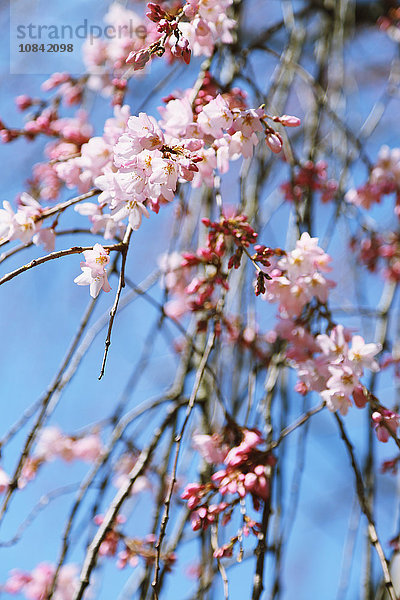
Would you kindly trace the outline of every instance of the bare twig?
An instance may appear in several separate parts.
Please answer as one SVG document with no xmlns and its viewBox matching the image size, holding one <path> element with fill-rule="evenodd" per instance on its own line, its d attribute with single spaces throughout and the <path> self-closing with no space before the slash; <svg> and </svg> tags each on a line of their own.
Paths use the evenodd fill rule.
<svg viewBox="0 0 400 600">
<path fill-rule="evenodd" d="M 366 498 L 361 473 L 356 461 L 352 445 L 346 432 L 342 420 L 336 412 L 334 416 L 339 427 L 340 433 L 348 452 L 350 459 L 356 482 L 356 490 L 361 509 L 368 521 L 368 531 L 370 542 L 374 547 L 377 553 L 381 565 L 386 588 L 391 600 L 397 600 L 397 598 L 393 585 L 388 566 L 387 560 L 377 534 L 376 528 L 371 511 Z"/>
<path fill-rule="evenodd" d="M 176 446 L 174 461 L 169 488 L 164 504 L 165 508 L 161 523 L 159 536 L 155 546 L 156 550 L 156 558 L 155 563 L 154 578 L 152 582 L 152 586 L 155 600 L 158 600 L 158 584 L 160 565 L 160 559 L 162 543 L 165 536 L 167 524 L 169 519 L 169 513 L 172 495 L 176 481 L 176 477 L 179 454 L 183 436 L 196 400 L 197 395 L 206 367 L 208 359 L 213 347 L 215 339 L 215 332 L 212 332 L 209 336 L 205 350 L 197 371 L 194 385 L 187 408 L 185 417 L 180 432 L 175 438 Z"/>
<path fill-rule="evenodd" d="M 128 497 L 133 486 L 138 477 L 144 472 L 148 465 L 162 435 L 171 421 L 179 407 L 176 405 L 169 410 L 165 419 L 155 433 L 149 445 L 141 453 L 135 465 L 129 474 L 127 481 L 118 491 L 108 509 L 100 526 L 87 551 L 80 576 L 80 583 L 73 597 L 73 600 L 81 600 L 86 589 L 90 582 L 90 576 L 96 562 L 99 549 L 108 531 L 112 525 L 123 504 Z"/>
<path fill-rule="evenodd" d="M 104 374 L 109 347 L 111 343 L 111 334 L 114 321 L 118 307 L 120 297 L 123 287 L 125 287 L 125 270 L 127 254 L 132 233 L 132 229 L 129 225 L 124 236 L 123 242 L 118 246 L 122 256 L 121 268 L 120 269 L 119 281 L 114 303 L 110 312 L 110 318 L 108 330 L 105 342 L 105 348 L 100 373 L 98 379 L 100 380 Z"/>
</svg>

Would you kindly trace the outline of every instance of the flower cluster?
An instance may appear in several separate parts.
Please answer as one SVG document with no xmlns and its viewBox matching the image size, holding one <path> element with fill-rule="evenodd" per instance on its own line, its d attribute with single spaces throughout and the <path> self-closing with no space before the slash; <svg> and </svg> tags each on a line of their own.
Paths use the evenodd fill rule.
<svg viewBox="0 0 400 600">
<path fill-rule="evenodd" d="M 132 452 L 128 452 L 119 457 L 114 469 L 115 474 L 113 478 L 113 485 L 117 488 L 124 487 L 129 479 L 130 472 L 131 472 L 137 461 L 138 455 Z M 132 487 L 131 494 L 136 494 L 146 489 L 150 489 L 151 485 L 150 481 L 146 475 L 143 475 L 138 477 Z"/>
<path fill-rule="evenodd" d="M 125 518 L 119 514 L 116 519 L 116 523 L 108 530 L 105 538 L 100 547 L 99 552 L 99 556 L 118 556 L 117 566 L 121 569 L 128 565 L 135 568 L 139 562 L 139 558 L 143 559 L 146 565 L 151 565 L 155 563 L 156 553 L 154 546 L 156 539 L 153 534 L 149 534 L 142 539 L 126 537 L 118 527 L 125 522 Z M 164 563 L 165 569 L 170 570 L 176 559 L 176 554 L 173 552 L 162 552 L 161 559 Z M 101 525 L 103 521 L 102 515 L 97 515 L 94 519 L 95 525 Z"/>
<path fill-rule="evenodd" d="M 191 182 L 195 188 L 204 183 L 212 187 L 214 183 L 214 172 L 217 167 L 222 174 L 228 170 L 230 160 L 235 160 L 242 156 L 247 158 L 252 156 L 254 146 L 258 143 L 257 132 L 265 130 L 267 143 L 275 152 L 283 148 L 279 135 L 264 119 L 270 118 L 287 126 L 292 126 L 291 117 L 267 117 L 262 109 L 234 108 L 234 97 L 218 95 L 202 105 L 197 104 L 195 112 L 187 94 L 167 100 L 166 107 L 160 109 L 162 120 L 158 122 L 153 117 L 144 113 L 128 118 L 125 132 L 120 136 L 113 149 L 114 165 L 102 165 L 103 174 L 94 178 L 94 172 L 89 176 L 102 191 L 98 199 L 102 207 L 108 204 L 112 218 L 119 225 L 126 217 L 134 230 L 140 227 L 143 216 L 148 217 L 148 207 L 157 213 L 161 205 L 173 200 L 179 182 Z M 97 217 L 104 218 L 103 210 Z"/>
<path fill-rule="evenodd" d="M 267 271 L 271 279 L 265 283 L 266 288 L 265 299 L 271 302 L 279 302 L 279 310 L 282 316 L 294 317 L 300 315 L 304 307 L 315 297 L 322 303 L 326 303 L 330 290 L 335 284 L 321 273 L 330 271 L 329 263 L 331 259 L 318 245 L 318 238 L 311 238 L 306 231 L 296 243 L 296 248 L 280 259 L 277 264 L 277 268 Z"/>
<path fill-rule="evenodd" d="M 106 265 L 109 263 L 109 258 L 108 251 L 104 249 L 101 245 L 97 243 L 94 246 L 92 250 L 88 250 L 83 252 L 85 260 L 80 263 L 81 269 L 83 272 L 73 280 L 78 285 L 90 285 L 90 294 L 93 298 L 97 297 L 101 289 L 108 293 L 111 289 L 107 277 Z"/>
<path fill-rule="evenodd" d="M 173 6 L 168 10 L 150 1 L 146 15 L 152 24 L 148 30 L 147 41 L 151 42 L 139 50 L 135 49 L 131 51 L 126 59 L 126 63 L 131 64 L 134 70 L 141 70 L 153 56 L 161 56 L 165 54 L 169 60 L 180 59 L 189 64 L 192 52 L 196 56 L 211 56 L 217 43 L 229 44 L 233 42 L 232 30 L 235 26 L 235 20 L 228 17 L 227 12 L 234 0 L 189 0 L 181 7 Z"/>
<path fill-rule="evenodd" d="M 129 106 L 114 106 L 114 116 L 105 121 L 103 135 L 91 137 L 78 148 L 65 148 L 65 145 L 58 143 L 48 146 L 46 150 L 50 160 L 54 162 L 53 169 L 60 181 L 64 182 L 67 188 L 77 188 L 80 193 L 86 193 L 94 184 L 95 179 L 109 169 L 113 169 L 113 147 L 120 135 L 125 131 L 130 112 Z M 75 209 L 80 212 L 78 205 Z M 78 156 L 74 156 L 74 149 Z"/>
<path fill-rule="evenodd" d="M 368 180 L 365 184 L 355 189 L 350 189 L 344 198 L 350 203 L 368 209 L 375 203 L 380 203 L 383 196 L 392 194 L 396 194 L 396 200 L 395 213 L 399 218 L 400 214 L 400 148 L 391 149 L 387 146 L 382 146 L 378 155 L 378 160 L 370 172 Z"/>
<path fill-rule="evenodd" d="M 76 205 L 75 210 L 90 219 L 92 233 L 102 232 L 106 240 L 122 236 L 127 219 L 134 230 L 140 227 L 143 216 L 149 217 L 148 209 L 158 212 L 160 205 L 173 201 L 179 182 L 190 182 L 194 188 L 204 184 L 213 188 L 216 168 L 222 174 L 228 171 L 230 161 L 252 156 L 254 147 L 259 143 L 258 133 L 264 132 L 266 143 L 274 153 L 282 150 L 282 139 L 275 129 L 275 123 L 285 127 L 299 126 L 300 120 L 287 114 L 280 117 L 267 115 L 263 108 L 253 109 L 246 108 L 245 95 L 238 87 L 223 93 L 209 73 L 205 73 L 204 81 L 193 99 L 191 90 L 171 95 L 160 109 L 161 117 L 159 121 L 144 113 L 131 117 L 128 105 L 114 107 L 114 116 L 106 121 L 102 136 L 94 136 L 85 111 L 79 109 L 74 117 L 59 118 L 57 101 L 50 104 L 25 97 L 19 99 L 18 104 L 23 109 L 39 105 L 38 112 L 29 117 L 23 129 L 15 132 L 9 139 L 24 135 L 32 139 L 41 133 L 53 139 L 44 149 L 49 162 L 35 164 L 30 182 L 31 195 L 23 195 L 16 215 L 8 202 L 0 213 L 0 235 L 6 239 L 19 239 L 43 244 L 48 251 L 54 249 L 56 220 L 50 228 L 41 228 L 41 216 L 45 210 L 38 201 L 56 200 L 63 186 L 85 193 L 95 186 L 101 189 L 97 204 L 89 202 Z M 57 73 L 46 84 L 46 90 L 73 83 L 68 74 Z M 197 8 L 214 14 L 215 6 L 210 7 L 202 0 Z"/>
<path fill-rule="evenodd" d="M 125 7 L 119 2 L 112 2 L 103 22 L 119 34 L 105 39 L 94 37 L 88 37 L 83 46 L 83 59 L 89 74 L 87 85 L 91 89 L 107 96 L 114 94 L 114 102 L 120 103 L 123 90 L 120 89 L 125 71 L 125 60 L 130 53 L 139 51 L 144 47 L 147 39 L 155 39 L 155 34 L 152 30 L 149 23 L 145 23 L 145 19 L 132 10 Z"/>
<path fill-rule="evenodd" d="M 43 212 L 41 205 L 31 196 L 24 191 L 20 196 L 17 210 L 15 213 L 8 201 L 3 201 L 3 209 L 0 209 L 0 241 L 19 239 L 22 243 L 26 244 L 32 241 L 36 245 L 43 245 L 46 250 L 50 251 L 54 249 L 55 239 L 55 234 L 53 228 L 42 228 L 42 221 L 41 219 Z"/>
<path fill-rule="evenodd" d="M 379 441 L 386 443 L 389 439 L 391 434 L 396 436 L 400 421 L 400 415 L 390 410 L 382 407 L 379 411 L 375 411 L 372 415 L 372 419 L 377 437 Z"/>
<path fill-rule="evenodd" d="M 381 30 L 386 32 L 387 34 L 394 42 L 399 43 L 400 39 L 400 9 L 395 7 L 395 2 L 391 8 L 389 2 L 389 8 L 387 14 L 378 18 L 378 25 Z"/>
<path fill-rule="evenodd" d="M 220 521 L 222 525 L 226 525 L 230 520 L 234 507 L 248 495 L 252 498 L 254 507 L 257 511 L 260 507 L 260 501 L 267 501 L 269 497 L 269 480 L 275 460 L 271 453 L 261 450 L 257 447 L 265 443 L 258 430 L 242 429 L 237 428 L 235 432 L 227 428 L 224 436 L 216 435 L 194 435 L 194 443 L 195 447 L 207 462 L 212 465 L 223 464 L 223 468 L 214 473 L 209 481 L 205 483 L 190 483 L 185 488 L 181 498 L 186 499 L 191 512 L 191 524 L 193 530 L 207 529 L 209 525 Z M 250 531 L 257 535 L 259 525 L 244 514 L 245 518 L 246 534 Z M 210 502 L 217 493 L 223 498 L 220 502 Z M 219 549 L 214 555 L 219 557 L 227 554 Z M 230 549 L 237 540 L 237 536 L 231 540 Z M 233 438 L 240 439 L 234 444 Z M 233 445 L 228 444 L 229 436 Z"/>
<path fill-rule="evenodd" d="M 85 435 L 77 436 L 70 436 L 63 433 L 58 427 L 52 426 L 43 429 L 39 437 L 33 456 L 27 459 L 24 464 L 18 486 L 23 489 L 26 483 L 34 478 L 39 468 L 44 464 L 59 458 L 67 462 L 78 460 L 91 463 L 95 462 L 101 455 L 103 451 L 103 447 L 100 437 L 96 432 Z"/>
<path fill-rule="evenodd" d="M 84 143 L 88 141 L 93 131 L 92 126 L 88 123 L 86 110 L 78 110 L 74 117 L 63 118 L 59 118 L 56 106 L 48 106 L 44 103 L 45 107 L 32 115 L 28 115 L 27 121 L 22 129 L 10 129 L 2 122 L 0 122 L 0 138 L 3 143 L 8 143 L 20 137 L 24 137 L 29 140 L 33 140 L 39 135 L 43 135 L 53 138 L 57 138 L 65 142 L 79 147 Z"/>
<path fill-rule="evenodd" d="M 333 327 L 329 334 L 320 334 L 314 337 L 302 326 L 289 319 L 284 319 L 278 325 L 276 329 L 279 336 L 289 342 L 287 356 L 296 370 L 300 381 L 296 386 L 297 391 L 304 394 L 310 391 L 318 391 L 331 411 L 339 410 L 342 414 L 346 414 L 351 403 L 351 396 L 357 407 L 362 408 L 368 401 L 369 395 L 360 380 L 365 368 L 375 372 L 380 369 L 375 357 L 381 350 L 381 345 L 374 343 L 366 343 L 360 335 L 352 335 L 340 325 Z"/>
<path fill-rule="evenodd" d="M 213 52 L 216 43 L 229 44 L 233 42 L 233 38 L 232 31 L 236 24 L 235 20 L 227 16 L 228 10 L 234 0 L 188 0 L 184 6 L 183 11 L 188 20 L 180 23 L 179 27 L 185 39 L 187 39 L 193 52 L 194 56 L 211 56 Z"/>
<path fill-rule="evenodd" d="M 65 435 L 58 427 L 52 426 L 44 429 L 39 436 L 35 451 L 35 457 L 40 460 L 48 462 L 58 458 L 60 458 L 68 462 L 75 460 L 82 460 L 88 462 L 94 462 L 102 454 L 103 449 L 100 437 L 97 433 L 91 433 L 77 437 Z"/>
<path fill-rule="evenodd" d="M 173 293 L 174 298 L 166 304 L 166 312 L 170 317 L 178 318 L 186 312 L 196 312 L 203 311 L 203 315 L 198 324 L 199 329 L 205 329 L 209 315 L 216 314 L 218 299 L 212 295 L 218 287 L 228 290 L 229 286 L 227 279 L 230 269 L 239 267 L 243 252 L 256 241 L 257 235 L 250 225 L 245 215 L 234 215 L 230 217 L 222 216 L 219 222 L 213 222 L 207 218 L 202 219 L 203 224 L 210 230 L 207 237 L 205 246 L 198 248 L 196 253 L 183 252 L 181 255 L 177 253 L 161 257 L 160 264 L 165 275 L 163 282 L 168 291 Z M 189 270 L 195 267 L 202 267 L 202 275 L 197 274 L 193 277 L 189 277 Z"/>
<path fill-rule="evenodd" d="M 379 234 L 373 231 L 364 233 L 362 236 L 353 236 L 350 242 L 350 247 L 357 252 L 359 260 L 372 272 L 376 271 L 379 263 L 383 262 L 384 266 L 383 273 L 383 278 L 396 282 L 400 281 L 400 235 L 396 232 L 390 232 L 386 234 Z"/>
<path fill-rule="evenodd" d="M 66 106 L 71 106 L 80 103 L 83 97 L 83 86 L 81 82 L 65 72 L 61 73 L 55 72 L 47 80 L 42 83 L 42 90 L 49 91 L 57 88 L 59 96 L 63 101 Z M 25 95 L 17 97 L 16 101 L 17 105 L 20 110 L 24 110 L 37 103 Z"/>
<path fill-rule="evenodd" d="M 305 164 L 295 169 L 292 181 L 285 182 L 281 185 L 281 189 L 284 194 L 286 200 L 298 203 L 302 201 L 311 191 L 319 192 L 322 203 L 327 203 L 333 199 L 337 190 L 338 186 L 337 182 L 332 179 L 328 179 L 327 172 L 327 163 L 323 161 L 319 161 L 315 163 L 308 160 Z"/>
<path fill-rule="evenodd" d="M 27 600 L 44 600 L 48 595 L 51 589 L 56 567 L 48 563 L 41 563 L 31 572 L 27 572 L 17 569 L 12 570 L 8 579 L 2 589 L 7 593 L 12 595 L 22 593 Z M 72 600 L 79 583 L 78 574 L 78 569 L 76 565 L 69 564 L 61 567 L 53 596 L 54 600 Z"/>
</svg>

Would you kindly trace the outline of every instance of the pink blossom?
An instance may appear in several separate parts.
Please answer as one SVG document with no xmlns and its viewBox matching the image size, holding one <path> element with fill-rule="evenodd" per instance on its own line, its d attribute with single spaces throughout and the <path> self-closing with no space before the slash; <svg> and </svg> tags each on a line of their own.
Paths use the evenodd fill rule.
<svg viewBox="0 0 400 600">
<path fill-rule="evenodd" d="M 32 576 L 28 573 L 22 571 L 18 569 L 13 569 L 10 573 L 9 577 L 3 588 L 6 593 L 13 594 L 17 594 L 21 592 L 27 584 L 32 580 Z"/>
<path fill-rule="evenodd" d="M 85 260 L 85 266 L 90 268 L 94 274 L 101 274 L 110 260 L 108 251 L 103 248 L 100 243 L 96 243 L 92 250 L 88 250 L 83 252 Z"/>
<path fill-rule="evenodd" d="M 63 83 L 68 81 L 70 79 L 70 75 L 67 73 L 59 73 L 57 72 L 52 74 L 50 78 L 45 81 L 42 85 L 42 89 L 45 91 L 48 91 L 58 86 Z"/>
<path fill-rule="evenodd" d="M 84 436 L 75 440 L 73 445 L 73 449 L 74 457 L 78 459 L 82 460 L 86 462 L 93 462 L 97 460 L 102 454 L 103 448 L 100 437 L 96 434 L 89 434 L 91 435 Z"/>
<path fill-rule="evenodd" d="M 110 292 L 111 288 L 108 282 L 107 275 L 105 268 L 109 261 L 108 252 L 99 244 L 95 244 L 92 250 L 86 251 L 84 253 L 85 261 L 81 263 L 82 274 L 75 278 L 74 281 L 77 285 L 90 285 L 90 294 L 93 298 L 97 297 L 101 289 L 106 292 Z"/>
<path fill-rule="evenodd" d="M 107 275 L 105 271 L 102 273 L 94 276 L 92 270 L 88 267 L 83 266 L 85 263 L 81 263 L 82 274 L 75 278 L 74 281 L 77 285 L 90 285 L 90 294 L 93 298 L 97 297 L 101 289 L 106 292 L 109 292 L 111 289 L 107 279 Z"/>
<path fill-rule="evenodd" d="M 179 28 L 182 33 L 184 38 L 187 39 L 195 56 L 202 55 L 211 56 L 216 43 L 221 42 L 225 44 L 229 44 L 233 42 L 233 37 L 231 31 L 235 25 L 235 21 L 227 16 L 227 10 L 232 3 L 232 0 L 203 0 L 199 3 L 198 0 L 191 0 L 185 4 L 184 9 L 185 15 L 191 20 L 188 22 L 179 22 Z"/>
<path fill-rule="evenodd" d="M 54 229 L 50 228 L 41 228 L 32 238 L 33 243 L 38 246 L 42 246 L 48 253 L 54 251 L 56 235 Z"/>
<path fill-rule="evenodd" d="M 300 314 L 304 306 L 314 297 L 325 303 L 328 297 L 329 290 L 336 284 L 326 278 L 319 272 L 331 270 L 329 266 L 330 258 L 318 245 L 318 238 L 311 238 L 306 231 L 296 243 L 296 248 L 290 252 L 278 262 L 279 269 L 270 270 L 271 281 L 266 282 L 266 291 L 265 298 L 271 302 L 279 301 L 280 312 L 285 316 L 293 317 Z"/>
<path fill-rule="evenodd" d="M 15 102 L 19 110 L 23 111 L 24 110 L 25 110 L 31 106 L 33 102 L 31 97 L 25 94 L 21 94 L 23 95 L 20 95 L 15 98 Z"/>
<path fill-rule="evenodd" d="M 103 230 L 103 237 L 107 240 L 120 236 L 121 238 L 125 230 L 125 227 L 114 220 L 110 213 L 103 213 L 102 207 L 97 204 L 91 203 L 82 203 L 75 206 L 75 211 L 82 215 L 87 216 L 92 224 L 91 232 L 95 234 Z"/>
<path fill-rule="evenodd" d="M 327 383 L 327 387 L 332 390 L 342 393 L 349 396 L 353 391 L 355 387 L 358 383 L 358 378 L 352 367 L 351 363 L 342 363 L 338 365 L 333 365 L 328 368 L 332 376 L 329 379 Z"/>
<path fill-rule="evenodd" d="M 325 334 L 317 336 L 316 340 L 323 353 L 333 361 L 340 360 L 346 356 L 347 356 L 348 348 L 346 336 L 344 328 L 342 325 L 336 325 L 332 330 L 329 337 Z"/>
<path fill-rule="evenodd" d="M 193 124 L 193 110 L 188 98 L 184 97 L 185 98 L 178 98 L 170 100 L 165 107 L 161 107 L 158 109 L 162 117 L 161 125 L 167 133 L 173 136 L 177 136 L 185 134 L 189 125 Z"/>
<path fill-rule="evenodd" d="M 11 204 L 7 201 L 3 201 L 3 207 L 0 211 L 0 241 L 8 240 L 12 234 L 13 230 L 14 211 L 12 209 Z"/>
<path fill-rule="evenodd" d="M 218 434 L 211 435 L 199 434 L 195 434 L 193 437 L 193 447 L 199 452 L 206 462 L 213 464 L 218 464 L 223 462 L 226 456 L 227 452 L 226 446 L 221 447 L 221 440 Z"/>
<path fill-rule="evenodd" d="M 138 230 L 142 222 L 142 216 L 149 218 L 149 213 L 142 201 L 136 200 L 130 200 L 119 206 L 112 211 L 112 215 L 113 219 L 117 223 L 128 217 L 128 221 L 133 230 Z"/>
<path fill-rule="evenodd" d="M 130 116 L 127 123 L 127 132 L 120 137 L 114 149 L 116 157 L 120 157 L 119 166 L 122 166 L 122 160 L 128 160 L 141 151 L 145 149 L 152 150 L 158 149 L 163 145 L 164 141 L 163 134 L 155 119 L 145 113 L 141 112 L 138 116 Z"/>
<path fill-rule="evenodd" d="M 2 493 L 6 492 L 8 488 L 10 483 L 10 479 L 6 472 L 1 468 L 0 469 L 0 493 Z"/>
<path fill-rule="evenodd" d="M 195 483 L 191 483 L 186 486 L 180 498 L 188 500 L 188 507 L 191 509 L 195 508 L 201 501 L 203 495 L 206 490 L 206 486 L 199 484 Z"/>
<path fill-rule="evenodd" d="M 346 415 L 348 411 L 349 406 L 351 405 L 351 401 L 348 395 L 344 393 L 339 390 L 333 389 L 321 391 L 321 396 L 326 403 L 329 410 L 333 412 L 338 410 L 342 415 Z"/>
<path fill-rule="evenodd" d="M 204 106 L 202 111 L 198 117 L 198 124 L 205 134 L 211 135 L 215 138 L 220 138 L 223 134 L 223 129 L 228 130 L 233 123 L 233 115 L 228 105 L 221 95 L 219 95 Z"/>
<path fill-rule="evenodd" d="M 27 600 L 44 600 L 50 590 L 55 570 L 55 566 L 47 563 L 40 563 L 30 574 L 16 569 L 11 571 L 11 575 L 3 588 L 9 593 L 14 594 L 22 592 Z M 61 566 L 54 594 L 54 600 L 72 600 L 78 584 L 78 568 L 74 565 L 69 564 Z"/>
<path fill-rule="evenodd" d="M 163 195 L 168 200 L 173 200 L 178 177 L 178 172 L 176 163 L 170 159 L 158 158 L 153 159 L 153 172 L 149 179 L 149 183 L 150 183 L 156 196 Z"/>
<path fill-rule="evenodd" d="M 65 443 L 65 436 L 58 427 L 45 427 L 40 434 L 35 451 L 35 457 L 39 458 L 46 461 L 54 460 L 55 457 L 60 455 L 64 451 Z"/>
<path fill-rule="evenodd" d="M 373 343 L 366 344 L 361 336 L 357 335 L 352 337 L 352 344 L 348 354 L 350 360 L 355 366 L 357 372 L 361 373 L 364 367 L 374 372 L 379 371 L 379 365 L 373 357 L 380 352 L 382 348 L 382 345 Z"/>
<path fill-rule="evenodd" d="M 374 422 L 375 430 L 378 440 L 385 443 L 389 440 L 390 432 L 395 435 L 400 422 L 400 415 L 390 410 L 382 408 L 380 412 L 376 411 L 372 414 L 372 421 Z"/>
</svg>

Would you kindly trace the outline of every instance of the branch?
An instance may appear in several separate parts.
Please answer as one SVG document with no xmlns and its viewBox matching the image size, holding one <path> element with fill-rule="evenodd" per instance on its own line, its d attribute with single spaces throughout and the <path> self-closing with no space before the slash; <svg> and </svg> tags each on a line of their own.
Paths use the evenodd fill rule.
<svg viewBox="0 0 400 600">
<path fill-rule="evenodd" d="M 130 225 L 128 225 L 123 241 L 120 245 L 119 249 L 122 255 L 122 260 L 119 278 L 118 288 L 116 293 L 115 300 L 110 312 L 110 318 L 107 336 L 105 342 L 105 349 L 100 374 L 98 378 L 99 380 L 103 377 L 110 344 L 111 344 L 111 334 L 114 321 L 115 318 L 122 289 L 125 285 L 125 270 L 127 254 L 129 246 L 130 239 L 133 231 Z"/>
<path fill-rule="evenodd" d="M 396 594 L 393 585 L 388 566 L 388 562 L 385 556 L 383 549 L 379 540 L 371 511 L 366 499 L 364 489 L 364 485 L 361 474 L 354 455 L 352 444 L 347 435 L 342 420 L 336 412 L 334 416 L 336 420 L 343 440 L 346 446 L 350 459 L 356 482 L 356 490 L 361 509 L 368 521 L 368 533 L 371 543 L 374 547 L 378 555 L 381 565 L 386 588 L 391 600 L 397 600 Z"/>
<path fill-rule="evenodd" d="M 101 193 L 101 190 L 97 189 L 93 189 L 86 193 L 66 201 L 53 207 L 43 211 L 39 216 L 34 219 L 37 222 L 45 219 L 56 214 L 64 211 L 69 207 L 78 203 Z M 12 240 L 6 239 L 0 242 L 0 247 L 10 242 Z"/>
<path fill-rule="evenodd" d="M 41 406 L 40 412 L 34 424 L 29 433 L 6 495 L 0 510 L 0 524 L 4 516 L 14 491 L 18 488 L 18 481 L 23 468 L 24 463 L 28 456 L 34 442 L 46 418 L 53 395 L 59 387 L 62 381 L 63 375 L 69 364 L 73 356 L 97 302 L 97 298 L 90 301 L 82 319 L 77 333 L 74 338 L 57 374 L 49 389 L 40 402 Z"/>
<path fill-rule="evenodd" d="M 79 254 L 85 251 L 92 250 L 94 246 L 81 247 L 83 246 L 75 246 L 68 249 L 57 251 L 36 259 L 3 276 L 0 280 L 0 285 L 4 284 L 22 273 L 30 269 L 55 259 L 74 254 Z M 123 243 L 118 243 L 116 244 L 103 246 L 105 249 L 111 251 L 124 251 Z"/>
<path fill-rule="evenodd" d="M 160 559 L 162 543 L 165 536 L 167 524 L 169 519 L 169 513 L 172 495 L 176 481 L 177 466 L 178 462 L 180 448 L 183 436 L 193 408 L 196 400 L 197 395 L 206 367 L 208 359 L 213 347 L 215 339 L 215 331 L 209 335 L 208 342 L 198 368 L 194 385 L 187 408 L 185 418 L 181 428 L 180 432 L 175 439 L 176 443 L 176 448 L 172 473 L 168 492 L 164 503 L 165 509 L 161 523 L 159 536 L 156 545 L 156 555 L 154 575 L 152 586 L 155 600 L 158 600 L 159 584 Z"/>
<path fill-rule="evenodd" d="M 169 411 L 163 422 L 157 430 L 152 440 L 147 448 L 142 451 L 138 459 L 130 473 L 127 482 L 118 491 L 108 509 L 103 521 L 88 548 L 80 576 L 80 584 L 74 595 L 72 600 L 82 600 L 83 595 L 90 582 L 90 576 L 92 571 L 95 566 L 99 549 L 108 531 L 112 525 L 123 504 L 128 497 L 133 486 L 138 477 L 144 472 L 148 465 L 160 439 L 179 407 L 175 405 Z"/>
</svg>

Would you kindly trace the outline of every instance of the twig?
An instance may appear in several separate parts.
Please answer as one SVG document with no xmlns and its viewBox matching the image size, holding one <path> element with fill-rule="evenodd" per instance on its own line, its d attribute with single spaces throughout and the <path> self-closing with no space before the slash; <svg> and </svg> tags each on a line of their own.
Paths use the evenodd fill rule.
<svg viewBox="0 0 400 600">
<path fill-rule="evenodd" d="M 308 411 L 292 424 L 285 428 L 281 433 L 278 439 L 270 443 L 267 448 L 266 452 L 270 452 L 276 448 L 281 443 L 283 439 L 298 428 L 309 420 L 313 416 L 321 411 L 326 405 L 325 400 L 318 405 Z"/>
<path fill-rule="evenodd" d="M 121 487 L 111 503 L 109 507 L 102 523 L 88 548 L 80 576 L 80 583 L 74 595 L 72 600 L 82 600 L 83 595 L 90 582 L 90 576 L 96 562 L 99 549 L 108 531 L 112 525 L 123 504 L 128 497 L 133 486 L 138 477 L 144 472 L 148 465 L 162 435 L 180 406 L 175 405 L 169 411 L 163 422 L 157 430 L 152 440 L 146 449 L 142 451 L 138 459 L 130 473 L 126 483 Z"/>
<path fill-rule="evenodd" d="M 90 301 L 82 319 L 77 333 L 74 338 L 57 374 L 48 391 L 41 400 L 41 410 L 28 436 L 13 476 L 8 488 L 6 495 L 0 510 L 0 523 L 1 523 L 7 509 L 12 496 L 15 490 L 18 489 L 18 481 L 25 462 L 28 457 L 33 444 L 47 416 L 48 408 L 53 395 L 59 387 L 64 372 L 67 368 L 74 354 L 96 304 L 97 298 Z"/>
<path fill-rule="evenodd" d="M 123 241 L 119 246 L 119 249 L 122 255 L 122 259 L 118 286 L 115 298 L 115 300 L 110 312 L 110 317 L 108 330 L 105 342 L 105 348 L 100 373 L 98 378 L 100 381 L 104 374 L 109 347 L 111 343 L 111 334 L 114 321 L 118 307 L 120 297 L 123 287 L 125 287 L 125 270 L 127 254 L 129 246 L 130 239 L 133 231 L 130 225 L 129 225 L 125 233 Z"/>
<path fill-rule="evenodd" d="M 229 600 L 229 587 L 227 574 L 224 566 L 219 558 L 216 558 L 219 572 L 222 580 L 224 593 L 224 600 Z M 212 524 L 211 529 L 211 540 L 212 548 L 214 552 L 218 550 L 218 532 L 217 525 Z"/>
<path fill-rule="evenodd" d="M 14 247 L 8 251 L 4 252 L 0 255 L 0 264 L 10 257 L 18 253 L 23 250 L 31 247 L 34 245 L 32 241 L 31 242 Z M 57 237 L 62 235 L 79 234 L 77 233 L 91 234 L 91 231 L 88 229 L 76 228 L 72 228 L 72 229 L 60 231 L 56 231 L 55 233 Z"/>
<path fill-rule="evenodd" d="M 255 553 L 257 557 L 256 568 L 254 576 L 253 585 L 252 600 L 259 600 L 259 599 L 264 588 L 263 580 L 264 570 L 265 555 L 267 548 L 267 534 L 269 519 L 271 513 L 270 498 L 264 502 L 264 504 L 261 527 L 261 531 L 259 535 L 259 541 Z"/>
<path fill-rule="evenodd" d="M 397 600 L 397 597 L 393 585 L 388 566 L 388 563 L 378 537 L 373 517 L 365 496 L 363 480 L 353 452 L 353 447 L 347 435 L 342 420 L 336 412 L 334 416 L 336 420 L 343 440 L 346 446 L 350 459 L 356 482 L 356 490 L 361 509 L 368 521 L 368 533 L 370 540 L 376 551 L 381 565 L 386 588 L 391 600 Z"/>
<path fill-rule="evenodd" d="M 176 482 L 176 477 L 179 454 L 181 444 L 184 433 L 196 400 L 197 395 L 206 367 L 208 359 L 213 347 L 215 339 L 215 332 L 213 331 L 209 336 L 207 344 L 196 374 L 195 382 L 187 408 L 185 417 L 180 432 L 175 438 L 176 448 L 172 473 L 168 492 L 164 504 L 165 508 L 161 523 L 159 536 L 155 546 L 156 552 L 154 578 L 152 582 L 152 586 L 155 600 L 158 600 L 158 593 L 159 589 L 158 582 L 160 567 L 160 559 L 162 543 L 165 536 L 167 524 L 169 519 L 169 512 L 174 486 Z"/>
<path fill-rule="evenodd" d="M 30 269 L 55 259 L 74 254 L 78 254 L 93 249 L 93 246 L 88 246 L 84 247 L 80 246 L 75 246 L 68 249 L 53 252 L 33 260 L 32 261 L 5 275 L 0 280 L 0 285 L 4 284 L 22 273 Z M 107 251 L 119 251 L 123 252 L 124 248 L 121 242 L 116 244 L 103 246 Z"/>
<path fill-rule="evenodd" d="M 45 509 L 52 500 L 59 497 L 59 496 L 73 492 L 79 487 L 79 483 L 67 485 L 52 491 L 45 495 L 43 495 L 19 527 L 15 535 L 10 539 L 6 541 L 0 541 L 0 547 L 9 547 L 16 544 L 21 538 L 26 529 L 30 526 L 41 511 Z"/>
<path fill-rule="evenodd" d="M 72 528 L 74 520 L 81 503 L 99 471 L 102 467 L 106 465 L 117 443 L 121 438 L 129 425 L 135 420 L 152 408 L 160 406 L 165 402 L 172 399 L 168 396 L 145 402 L 133 409 L 122 418 L 117 424 L 113 430 L 106 448 L 93 467 L 81 484 L 77 495 L 73 504 L 67 521 L 65 527 L 62 539 L 62 546 L 56 570 L 53 577 L 52 585 L 46 600 L 50 600 L 54 592 L 58 576 L 61 568 L 64 563 L 69 547 L 69 538 Z"/>
<path fill-rule="evenodd" d="M 101 193 L 101 190 L 97 189 L 93 189 L 86 193 L 66 201 L 53 207 L 43 211 L 39 216 L 34 219 L 36 222 L 41 221 L 47 218 L 56 214 L 64 211 L 69 207 L 78 203 Z M 0 242 L 0 247 L 10 242 L 9 238 Z"/>
</svg>

